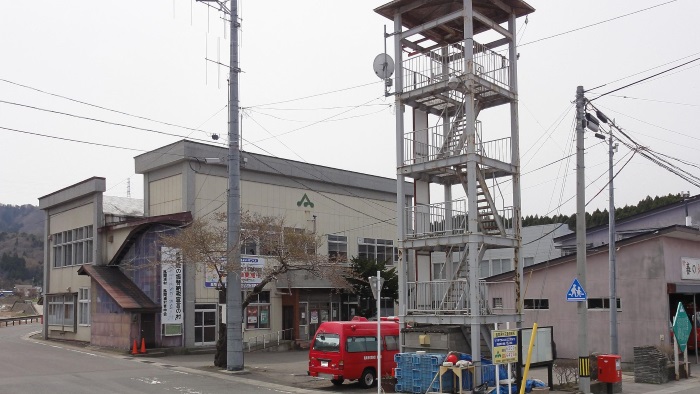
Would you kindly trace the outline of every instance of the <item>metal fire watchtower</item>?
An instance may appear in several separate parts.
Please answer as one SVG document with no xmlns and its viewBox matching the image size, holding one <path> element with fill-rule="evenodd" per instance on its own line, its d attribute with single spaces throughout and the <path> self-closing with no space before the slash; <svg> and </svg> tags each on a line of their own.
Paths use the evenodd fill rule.
<svg viewBox="0 0 700 394">
<path fill-rule="evenodd" d="M 516 18 L 535 12 L 533 7 L 520 0 L 396 0 L 374 9 L 377 13 L 392 20 L 395 52 L 396 136 L 398 188 L 398 231 L 404 253 L 400 263 L 399 315 L 402 323 L 459 325 L 470 328 L 469 341 L 474 360 L 480 360 L 480 336 L 487 338 L 494 323 L 520 322 L 522 314 L 520 279 L 522 275 L 521 240 L 521 210 L 517 79 Z M 485 251 L 494 248 L 514 248 L 515 281 L 490 283 L 479 279 L 479 267 Z M 500 128 L 476 120 L 483 111 L 507 104 L 496 120 Z M 414 179 L 415 199 L 413 206 L 407 206 L 403 189 L 405 176 Z M 404 129 L 404 105 L 412 107 L 412 128 Z M 445 264 L 437 268 L 433 261 L 438 253 L 445 256 Z M 501 119 L 509 117 L 510 133 Z"/>
</svg>

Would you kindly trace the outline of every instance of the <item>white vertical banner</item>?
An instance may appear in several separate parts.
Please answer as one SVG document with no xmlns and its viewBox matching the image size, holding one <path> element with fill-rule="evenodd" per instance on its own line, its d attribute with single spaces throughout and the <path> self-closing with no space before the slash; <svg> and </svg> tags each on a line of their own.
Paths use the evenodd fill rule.
<svg viewBox="0 0 700 394">
<path fill-rule="evenodd" d="M 161 324 L 178 324 L 183 322 L 184 299 L 183 294 L 183 268 L 178 249 L 166 247 L 161 247 L 161 273 L 162 301 Z"/>
</svg>

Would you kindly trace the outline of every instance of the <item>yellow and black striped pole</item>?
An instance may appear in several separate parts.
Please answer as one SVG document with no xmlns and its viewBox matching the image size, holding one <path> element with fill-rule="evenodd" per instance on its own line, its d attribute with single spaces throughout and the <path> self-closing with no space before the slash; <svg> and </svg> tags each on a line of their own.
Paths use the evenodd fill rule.
<svg viewBox="0 0 700 394">
<path fill-rule="evenodd" d="M 586 378 L 591 376 L 590 365 L 590 358 L 588 357 L 579 357 L 579 377 L 583 377 Z"/>
</svg>

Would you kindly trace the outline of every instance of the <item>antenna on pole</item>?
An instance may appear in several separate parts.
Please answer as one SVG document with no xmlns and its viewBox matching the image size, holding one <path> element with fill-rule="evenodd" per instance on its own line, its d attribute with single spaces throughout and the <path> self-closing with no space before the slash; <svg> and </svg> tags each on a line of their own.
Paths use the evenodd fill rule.
<svg viewBox="0 0 700 394">
<path fill-rule="evenodd" d="M 376 75 L 381 79 L 385 81 L 385 97 L 390 96 L 389 89 L 393 85 L 391 77 L 394 71 L 394 62 L 392 58 L 386 52 L 386 40 L 388 36 L 386 32 L 386 25 L 384 25 L 384 52 L 376 56 L 373 63 L 373 68 Z"/>
</svg>

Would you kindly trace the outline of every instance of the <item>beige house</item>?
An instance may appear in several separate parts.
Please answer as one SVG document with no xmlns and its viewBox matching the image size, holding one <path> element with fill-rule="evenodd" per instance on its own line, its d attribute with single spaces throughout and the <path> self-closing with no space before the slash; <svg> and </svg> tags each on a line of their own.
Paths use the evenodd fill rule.
<svg viewBox="0 0 700 394">
<path fill-rule="evenodd" d="M 225 163 L 212 165 L 212 158 L 227 158 L 227 148 L 183 140 L 135 157 L 136 172 L 144 176 L 144 197 L 142 201 L 105 196 L 105 178 L 92 178 L 40 198 L 40 208 L 46 212 L 46 235 L 45 262 L 45 289 L 46 303 L 45 336 L 85 341 L 123 348 L 144 337 L 150 346 L 187 347 L 214 345 L 217 337 L 217 323 L 224 317 L 219 295 L 208 272 L 186 264 L 179 268 L 176 288 L 160 261 L 167 251 L 158 245 L 158 234 L 175 230 L 192 218 L 207 218 L 226 209 L 228 175 Z M 398 255 L 396 237 L 396 180 L 272 157 L 241 152 L 241 209 L 270 216 L 284 217 L 287 226 L 315 232 L 325 240 L 318 253 L 346 257 L 359 256 L 394 262 Z M 359 312 L 356 297 L 336 292 L 328 281 L 297 275 L 284 277 L 269 285 L 245 311 L 244 341 L 251 343 L 280 335 L 296 339 L 308 339 L 322 321 L 347 319 Z M 241 251 L 244 265 L 275 264 L 271 258 L 260 255 L 253 244 Z M 175 294 L 179 319 L 173 319 Z M 171 297 L 162 296 L 164 290 L 171 292 Z"/>
</svg>

